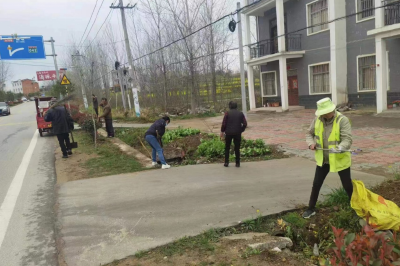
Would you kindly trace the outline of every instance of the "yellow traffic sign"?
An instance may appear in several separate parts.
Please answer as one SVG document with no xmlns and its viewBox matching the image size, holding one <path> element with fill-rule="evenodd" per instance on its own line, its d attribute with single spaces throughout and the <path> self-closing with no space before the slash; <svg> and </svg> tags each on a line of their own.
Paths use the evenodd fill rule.
<svg viewBox="0 0 400 266">
<path fill-rule="evenodd" d="M 61 83 L 61 85 L 71 85 L 71 83 L 68 79 L 64 73 Z"/>
</svg>

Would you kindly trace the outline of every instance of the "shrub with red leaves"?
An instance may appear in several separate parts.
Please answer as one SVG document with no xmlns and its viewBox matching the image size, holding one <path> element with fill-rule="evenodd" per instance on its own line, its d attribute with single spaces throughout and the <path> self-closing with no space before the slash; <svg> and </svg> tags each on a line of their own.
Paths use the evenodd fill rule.
<svg viewBox="0 0 400 266">
<path fill-rule="evenodd" d="M 333 266 L 389 266 L 400 265 L 400 237 L 396 232 L 393 234 L 387 231 L 383 232 L 376 231 L 371 225 L 365 225 L 359 234 L 349 233 L 343 229 L 338 229 L 332 226 L 335 238 L 334 243 L 336 247 L 332 248 L 331 252 L 333 253 L 331 258 L 320 265 Z"/>
</svg>

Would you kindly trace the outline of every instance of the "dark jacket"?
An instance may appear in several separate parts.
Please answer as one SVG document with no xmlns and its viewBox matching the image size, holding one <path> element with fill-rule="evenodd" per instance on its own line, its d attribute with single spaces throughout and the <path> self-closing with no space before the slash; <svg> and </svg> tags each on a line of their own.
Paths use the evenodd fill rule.
<svg viewBox="0 0 400 266">
<path fill-rule="evenodd" d="M 57 134 L 62 134 L 69 133 L 71 130 L 71 124 L 73 124 L 73 121 L 69 113 L 64 106 L 57 106 L 57 107 L 49 109 L 44 118 L 46 122 L 52 122 L 52 130 L 54 134 L 59 135 Z"/>
<path fill-rule="evenodd" d="M 235 109 L 231 109 L 230 111 L 226 112 L 223 121 L 221 128 L 221 132 L 223 132 L 227 135 L 236 135 L 240 134 L 245 131 L 245 130 L 247 126 L 247 122 L 245 117 L 243 113 Z"/>
<path fill-rule="evenodd" d="M 112 115 L 111 108 L 110 104 L 108 104 L 104 106 L 103 109 L 103 114 L 98 118 L 112 119 Z"/>
<path fill-rule="evenodd" d="M 150 135 L 152 135 L 161 139 L 162 136 L 164 135 L 166 126 L 166 122 L 164 119 L 160 119 L 158 120 L 152 124 L 145 134 L 145 136 Z M 157 136 L 157 132 L 158 132 L 158 136 Z"/>
</svg>

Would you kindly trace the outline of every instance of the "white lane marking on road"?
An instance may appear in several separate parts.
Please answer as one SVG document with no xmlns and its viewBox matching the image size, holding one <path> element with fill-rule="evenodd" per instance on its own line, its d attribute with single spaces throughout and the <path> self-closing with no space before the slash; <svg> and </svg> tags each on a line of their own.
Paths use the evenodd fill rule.
<svg viewBox="0 0 400 266">
<path fill-rule="evenodd" d="M 0 250 L 11 218 L 19 195 L 21 190 L 26 173 L 38 139 L 38 131 L 35 132 L 27 150 L 26 151 L 15 175 L 9 188 L 2 204 L 0 208 Z"/>
</svg>

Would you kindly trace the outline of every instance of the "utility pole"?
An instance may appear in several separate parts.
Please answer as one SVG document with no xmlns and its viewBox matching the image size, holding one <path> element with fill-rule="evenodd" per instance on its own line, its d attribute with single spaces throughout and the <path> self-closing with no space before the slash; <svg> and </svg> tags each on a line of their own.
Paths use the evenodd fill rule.
<svg viewBox="0 0 400 266">
<path fill-rule="evenodd" d="M 59 71 L 56 56 L 57 58 L 57 54 L 55 52 L 54 42 L 55 42 L 52 36 L 50 39 L 51 40 L 45 41 L 43 42 L 50 42 L 51 44 L 52 50 L 52 54 L 50 55 L 45 55 L 48 56 L 53 56 L 55 68 L 57 77 L 57 81 L 61 80 L 60 79 L 59 75 Z"/>
<path fill-rule="evenodd" d="M 129 64 L 132 69 L 134 69 L 132 53 L 131 52 L 128 34 L 127 29 L 125 13 L 124 9 L 131 9 L 135 8 L 136 4 L 134 5 L 129 4 L 126 6 L 123 5 L 123 0 L 119 0 L 119 5 L 117 6 L 111 5 L 110 8 L 115 9 L 120 9 L 123 28 L 124 31 L 125 45 L 126 50 Z"/>
<path fill-rule="evenodd" d="M 245 87 L 245 81 L 244 60 L 243 48 L 242 27 L 241 15 L 240 6 L 240 2 L 237 2 L 237 19 L 239 26 L 238 25 L 239 44 L 239 48 L 240 68 L 241 85 L 242 105 L 242 110 L 243 114 L 247 117 L 247 103 Z"/>
</svg>

